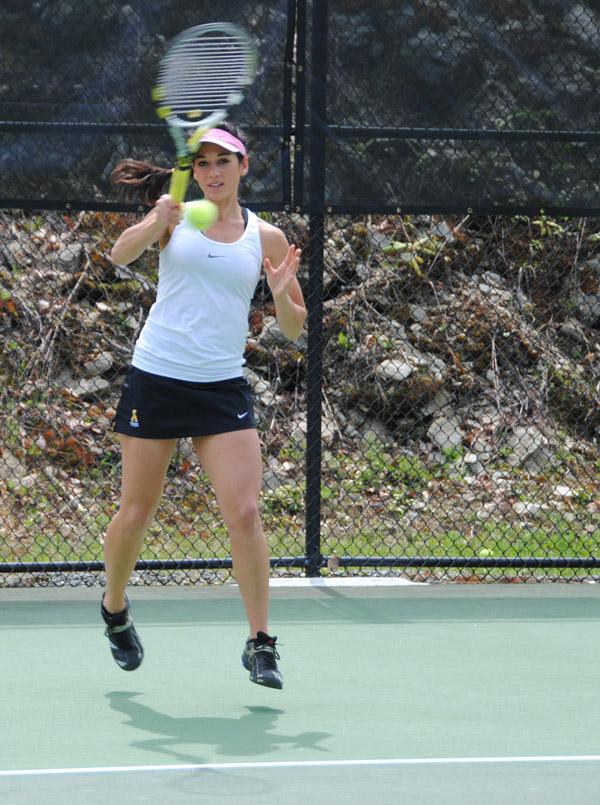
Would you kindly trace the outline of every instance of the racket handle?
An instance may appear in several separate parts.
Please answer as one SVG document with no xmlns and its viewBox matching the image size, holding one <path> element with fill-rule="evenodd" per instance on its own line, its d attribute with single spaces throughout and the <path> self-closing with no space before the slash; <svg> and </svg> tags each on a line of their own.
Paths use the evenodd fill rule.
<svg viewBox="0 0 600 805">
<path fill-rule="evenodd" d="M 184 201 L 190 174 L 191 168 L 182 169 L 177 167 L 173 169 L 169 189 L 169 194 L 173 199 L 175 201 L 180 203 Z"/>
</svg>

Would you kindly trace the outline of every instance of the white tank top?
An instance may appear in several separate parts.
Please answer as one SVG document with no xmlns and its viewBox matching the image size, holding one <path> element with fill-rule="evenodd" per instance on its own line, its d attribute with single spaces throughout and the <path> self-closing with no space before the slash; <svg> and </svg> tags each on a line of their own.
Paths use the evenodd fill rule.
<svg viewBox="0 0 600 805">
<path fill-rule="evenodd" d="M 166 377 L 197 382 L 211 382 L 241 376 L 248 329 L 249 308 L 261 273 L 262 253 L 257 216 L 249 210 L 247 225 L 240 239 L 232 243 L 214 241 L 185 221 L 175 228 L 167 245 L 160 253 L 157 295 L 134 349 L 132 364 L 142 370 Z"/>
</svg>

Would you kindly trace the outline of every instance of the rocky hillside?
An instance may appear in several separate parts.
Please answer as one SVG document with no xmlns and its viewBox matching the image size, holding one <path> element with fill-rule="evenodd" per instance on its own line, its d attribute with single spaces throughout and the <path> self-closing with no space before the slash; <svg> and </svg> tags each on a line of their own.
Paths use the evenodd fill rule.
<svg viewBox="0 0 600 805">
<path fill-rule="evenodd" d="M 510 218 L 397 217 L 328 220 L 324 269 L 323 364 L 323 551 L 334 564 L 342 555 L 516 555 L 595 554 L 600 538 L 600 499 L 598 492 L 600 416 L 600 233 L 595 221 Z M 112 265 L 106 254 L 117 235 L 132 219 L 116 214 L 83 213 L 75 217 L 0 214 L 0 332 L 4 348 L 0 365 L 0 492 L 0 557 L 61 557 L 66 549 L 97 557 L 103 527 L 115 505 L 118 453 L 109 425 L 133 344 L 153 298 L 156 255 L 149 253 L 128 269 Z M 255 392 L 265 453 L 264 515 L 278 536 L 277 555 L 302 554 L 307 345 L 306 337 L 291 345 L 279 333 L 266 285 L 261 282 L 254 301 L 247 348 L 247 372 Z M 206 494 L 192 503 L 201 476 L 188 445 L 181 444 L 163 519 L 178 533 L 170 537 L 173 555 L 182 555 L 181 513 L 192 507 L 195 517 L 183 530 L 188 534 L 199 528 L 199 509 L 206 541 L 219 532 L 218 515 Z M 277 218 L 293 241 L 310 251 L 309 231 L 303 217 Z M 53 549 L 43 542 L 52 523 Z M 300 280 L 308 291 L 305 267 Z"/>
</svg>

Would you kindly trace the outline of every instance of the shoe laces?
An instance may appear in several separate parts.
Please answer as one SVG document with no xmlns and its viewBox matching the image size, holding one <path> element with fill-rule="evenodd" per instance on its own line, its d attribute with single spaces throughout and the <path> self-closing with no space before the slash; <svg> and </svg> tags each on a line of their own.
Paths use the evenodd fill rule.
<svg viewBox="0 0 600 805">
<path fill-rule="evenodd" d="M 264 665 L 270 668 L 276 669 L 276 660 L 281 659 L 276 647 L 276 638 L 271 638 L 272 642 L 260 643 L 253 642 L 253 653 L 256 655 L 261 655 L 261 660 L 263 661 Z"/>
</svg>

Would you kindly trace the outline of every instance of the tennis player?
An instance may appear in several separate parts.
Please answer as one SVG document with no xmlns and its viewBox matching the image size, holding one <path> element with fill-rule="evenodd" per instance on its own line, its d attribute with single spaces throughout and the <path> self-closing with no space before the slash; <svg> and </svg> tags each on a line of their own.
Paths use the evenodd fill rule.
<svg viewBox="0 0 600 805">
<path fill-rule="evenodd" d="M 140 553 L 145 533 L 157 510 L 170 460 L 180 437 L 189 437 L 211 483 L 229 536 L 234 574 L 239 585 L 250 631 L 241 658 L 252 682 L 279 689 L 283 684 L 275 638 L 269 632 L 269 553 L 259 514 L 262 467 L 251 390 L 242 370 L 250 304 L 263 266 L 274 303 L 279 327 L 288 338 L 295 339 L 301 334 L 307 313 L 297 275 L 301 251 L 288 243 L 282 231 L 240 206 L 237 195 L 240 182 L 249 169 L 246 145 L 235 128 L 225 124 L 204 134 L 193 164 L 193 176 L 204 196 L 218 206 L 218 220 L 203 233 L 182 218 L 182 208 L 162 191 L 172 171 L 133 160 L 123 160 L 114 169 L 111 179 L 154 206 L 142 221 L 122 232 L 110 254 L 115 264 L 128 265 L 156 242 L 160 247 L 158 293 L 133 351 L 132 363 L 125 380 L 114 423 L 122 451 L 122 484 L 120 506 L 108 528 L 104 544 L 106 582 L 101 611 L 114 661 L 124 670 L 135 670 L 143 659 L 143 647 L 132 620 L 126 587 Z"/>
</svg>

